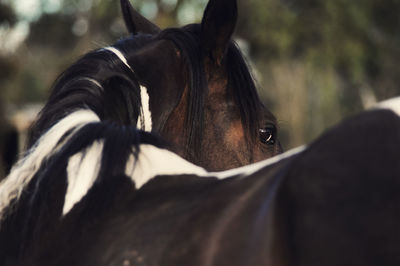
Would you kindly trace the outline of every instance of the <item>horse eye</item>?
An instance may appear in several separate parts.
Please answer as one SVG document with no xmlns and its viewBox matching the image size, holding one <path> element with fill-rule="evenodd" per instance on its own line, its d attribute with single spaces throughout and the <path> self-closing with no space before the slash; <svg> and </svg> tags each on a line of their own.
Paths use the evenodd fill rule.
<svg viewBox="0 0 400 266">
<path fill-rule="evenodd" d="M 275 126 L 271 125 L 267 126 L 265 128 L 259 129 L 259 137 L 261 142 L 265 144 L 271 145 L 275 144 L 275 135 L 276 131 Z"/>
</svg>

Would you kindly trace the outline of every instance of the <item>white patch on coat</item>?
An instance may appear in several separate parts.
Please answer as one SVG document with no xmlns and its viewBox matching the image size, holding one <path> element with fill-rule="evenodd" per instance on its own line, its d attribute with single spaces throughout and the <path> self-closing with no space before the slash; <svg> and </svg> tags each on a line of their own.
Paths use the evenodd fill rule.
<svg viewBox="0 0 400 266">
<path fill-rule="evenodd" d="M 9 206 L 11 202 L 18 200 L 21 194 L 36 173 L 40 168 L 44 160 L 48 158 L 60 149 L 66 142 L 69 138 L 65 138 L 63 142 L 59 143 L 64 134 L 73 129 L 78 130 L 80 126 L 82 126 L 87 123 L 100 121 L 97 115 L 93 111 L 87 110 L 79 110 L 65 117 L 58 122 L 44 134 L 26 154 L 12 169 L 11 173 L 0 183 L 0 220 L 3 218 L 5 210 Z"/>
<path fill-rule="evenodd" d="M 398 97 L 392 98 L 379 103 L 378 103 L 376 107 L 378 108 L 391 110 L 399 116 L 400 116 L 400 96 Z"/>
<path fill-rule="evenodd" d="M 82 199 L 93 185 L 99 173 L 101 162 L 103 146 L 103 141 L 95 141 L 91 146 L 80 152 L 71 157 L 68 162 L 67 171 L 67 178 L 68 182 L 67 187 L 67 192 L 65 196 L 64 204 L 63 209 L 63 215 L 67 214 L 71 210 L 74 205 Z"/>
<path fill-rule="evenodd" d="M 228 178 L 234 176 L 238 176 L 245 177 L 253 174 L 266 167 L 293 156 L 298 154 L 306 150 L 306 146 L 304 145 L 303 145 L 290 150 L 283 153 L 262 161 L 234 169 L 224 171 L 220 172 L 210 173 L 210 175 L 214 175 L 219 179 L 223 179 Z"/>
<path fill-rule="evenodd" d="M 187 161 L 176 154 L 167 150 L 158 148 L 152 145 L 144 144 L 140 146 L 140 150 L 137 162 L 132 154 L 130 157 L 126 165 L 126 175 L 130 177 L 135 184 L 136 188 L 139 189 L 150 180 L 157 176 L 164 175 L 177 175 L 192 174 L 200 176 L 208 175 L 206 170 Z"/>
<path fill-rule="evenodd" d="M 165 149 L 158 148 L 149 144 L 141 144 L 140 151 L 136 160 L 133 154 L 128 158 L 126 165 L 125 174 L 132 180 L 135 185 L 136 189 L 139 189 L 149 181 L 158 176 L 193 175 L 200 177 L 213 177 L 221 179 L 237 176 L 244 178 L 268 166 L 290 157 L 303 151 L 306 147 L 300 147 L 275 157 L 250 165 L 226 171 L 218 172 L 209 172 L 201 167 L 195 165 L 172 152 Z M 103 146 L 103 142 L 97 142 L 90 147 L 85 151 L 79 153 L 70 158 L 68 165 L 68 187 L 62 214 L 66 215 L 73 207 L 77 203 L 85 196 L 93 185 L 98 175 L 101 161 L 101 157 Z"/>
<path fill-rule="evenodd" d="M 139 189 L 150 180 L 157 176 L 182 175 L 196 175 L 200 177 L 215 177 L 219 179 L 224 179 L 236 176 L 246 177 L 268 166 L 295 155 L 305 150 L 305 146 L 302 146 L 266 160 L 253 164 L 230 170 L 219 172 L 208 172 L 204 169 L 189 162 L 174 153 L 167 150 L 158 148 L 154 146 L 146 144 L 147 145 L 140 145 L 140 152 L 138 156 L 138 161 L 135 162 L 134 156 L 132 155 L 127 162 L 126 171 L 126 175 L 130 177 L 135 184 L 136 188 Z"/>
</svg>

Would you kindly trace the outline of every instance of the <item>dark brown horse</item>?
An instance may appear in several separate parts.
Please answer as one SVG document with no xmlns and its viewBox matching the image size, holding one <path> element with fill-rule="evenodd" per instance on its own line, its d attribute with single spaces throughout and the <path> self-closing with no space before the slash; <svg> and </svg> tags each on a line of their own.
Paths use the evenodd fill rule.
<svg viewBox="0 0 400 266">
<path fill-rule="evenodd" d="M 135 141 L 136 127 L 162 137 L 163 146 L 188 160 L 208 170 L 222 170 L 249 164 L 272 156 L 280 152 L 277 130 L 276 119 L 260 102 L 254 83 L 247 66 L 238 48 L 231 39 L 237 19 L 237 1 L 225 0 L 210 0 L 201 23 L 162 30 L 144 18 L 133 9 L 127 0 L 121 0 L 123 15 L 131 35 L 110 46 L 90 52 L 70 67 L 57 79 L 46 104 L 30 131 L 29 150 L 0 187 L 0 265 L 3 261 L 11 264 L 37 236 L 48 231 L 50 227 L 55 226 L 61 215 L 68 212 L 102 171 L 102 165 L 125 165 L 126 149 L 131 144 L 122 137 L 127 134 Z M 121 129 L 121 143 L 116 135 L 115 149 L 122 149 L 119 155 L 109 157 L 101 150 L 111 148 L 95 137 L 107 137 L 114 127 Z M 105 129 L 77 139 L 73 138 L 88 123 L 107 125 Z M 70 160 L 64 161 L 62 155 L 68 142 Z M 71 194 L 75 196 L 64 204 L 64 197 Z M 59 172 L 48 166 L 58 164 Z M 88 145 L 88 151 L 81 150 Z"/>
</svg>

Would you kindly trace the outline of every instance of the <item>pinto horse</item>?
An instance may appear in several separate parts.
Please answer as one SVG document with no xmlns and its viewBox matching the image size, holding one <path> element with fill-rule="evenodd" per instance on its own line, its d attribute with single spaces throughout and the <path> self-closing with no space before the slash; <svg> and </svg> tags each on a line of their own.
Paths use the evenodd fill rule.
<svg viewBox="0 0 400 266">
<path fill-rule="evenodd" d="M 132 35 L 119 41 L 112 46 L 96 50 L 84 56 L 76 63 L 66 70 L 55 83 L 51 96 L 31 130 L 29 145 L 30 147 L 59 120 L 78 109 L 92 109 L 102 121 L 111 121 L 125 125 L 135 125 L 139 128 L 159 135 L 169 143 L 171 150 L 192 162 L 209 170 L 218 171 L 241 166 L 271 157 L 281 152 L 277 134 L 277 120 L 263 105 L 259 99 L 254 82 L 239 49 L 231 39 L 236 24 L 237 14 L 236 1 L 220 0 L 210 1 L 206 10 L 201 24 L 188 25 L 184 27 L 161 30 L 134 10 L 128 0 L 120 0 L 125 24 Z"/>
<path fill-rule="evenodd" d="M 58 217 L 55 224 L 41 224 L 48 229 L 45 234 L 37 234 L 34 241 L 25 246 L 24 253 L 15 265 L 41 266 L 46 265 L 100 265 L 165 265 L 221 266 L 260 265 L 282 266 L 291 265 L 324 266 L 350 265 L 355 266 L 400 265 L 399 240 L 400 202 L 400 98 L 386 106 L 396 103 L 398 111 L 377 109 L 360 114 L 343 122 L 327 132 L 308 147 L 304 147 L 252 165 L 214 174 L 194 165 L 162 147 L 157 139 L 148 133 L 102 122 L 88 123 L 75 132 L 63 145 L 58 153 L 52 158 L 40 178 L 42 187 L 63 187 L 56 191 L 49 190 L 44 201 L 41 195 L 31 199 L 32 207 L 44 204 L 40 209 L 59 210 L 73 202 L 66 211 L 52 213 Z M 83 189 L 72 186 L 75 182 L 66 182 L 72 172 L 78 172 L 72 179 L 84 178 L 78 165 L 59 167 L 70 162 L 78 150 L 97 155 L 99 143 L 103 143 L 103 159 L 114 163 L 102 164 L 94 181 Z M 59 193 L 65 193 L 65 201 L 48 201 L 57 198 Z M 54 174 L 65 178 L 53 179 Z"/>
<path fill-rule="evenodd" d="M 85 55 L 63 73 L 54 84 L 49 99 L 30 130 L 27 153 L 0 186 L 0 262 L 13 264 L 29 243 L 34 242 L 38 234 L 44 233 L 56 223 L 62 213 L 67 213 L 78 200 L 68 200 L 63 205 L 66 186 L 78 198 L 84 194 L 85 189 L 98 180 L 96 176 L 103 171 L 103 164 L 124 164 L 124 154 L 106 157 L 107 143 L 93 139 L 97 132 L 90 132 L 88 143 L 84 143 L 85 137 L 81 136 L 79 140 L 74 138 L 86 124 L 93 123 L 106 126 L 97 135 L 99 139 L 107 138 L 108 127 L 114 127 L 129 135 L 137 128 L 162 137 L 165 147 L 193 163 L 209 170 L 224 170 L 256 162 L 280 153 L 281 149 L 277 136 L 276 118 L 260 103 L 252 77 L 239 49 L 231 39 L 237 19 L 237 1 L 225 0 L 211 0 L 208 4 L 201 23 L 161 30 L 134 10 L 127 0 L 121 0 L 122 13 L 130 35 L 111 46 L 93 51 Z M 71 157 L 67 163 L 63 158 L 64 146 L 73 142 Z M 115 138 L 116 149 L 122 148 L 117 145 L 131 145 L 121 137 L 121 142 Z M 58 164 L 60 172 L 54 171 L 53 163 Z M 87 151 L 82 149 L 91 144 Z"/>
</svg>

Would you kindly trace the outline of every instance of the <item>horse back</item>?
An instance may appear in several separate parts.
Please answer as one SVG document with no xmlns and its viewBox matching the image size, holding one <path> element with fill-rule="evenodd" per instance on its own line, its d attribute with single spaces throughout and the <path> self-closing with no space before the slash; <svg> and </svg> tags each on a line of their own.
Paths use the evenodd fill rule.
<svg viewBox="0 0 400 266">
<path fill-rule="evenodd" d="M 278 198 L 282 226 L 284 233 L 286 254 L 290 254 L 291 265 L 350 265 L 400 265 L 400 232 L 398 228 L 400 220 L 400 118 L 391 111 L 367 111 L 340 124 L 313 143 L 293 164 L 280 190 Z"/>
</svg>

